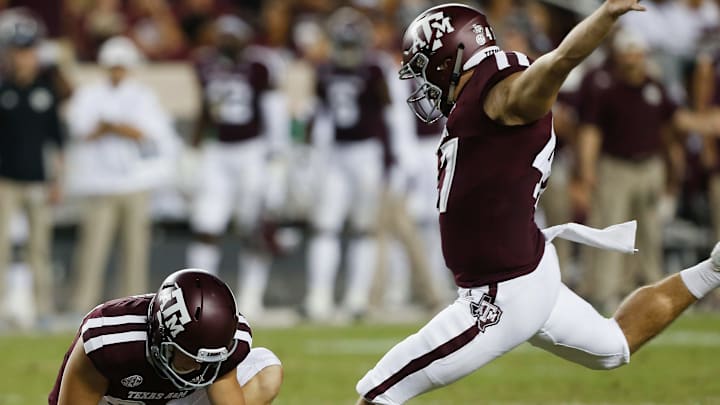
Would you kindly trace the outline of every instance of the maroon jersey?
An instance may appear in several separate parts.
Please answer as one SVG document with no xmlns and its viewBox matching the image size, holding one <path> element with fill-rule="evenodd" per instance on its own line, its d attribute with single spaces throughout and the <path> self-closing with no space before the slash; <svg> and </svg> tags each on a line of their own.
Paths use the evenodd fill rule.
<svg viewBox="0 0 720 405">
<path fill-rule="evenodd" d="M 216 127 L 218 139 L 224 142 L 233 142 L 255 137 L 261 134 L 263 130 L 260 102 L 261 95 L 270 89 L 270 75 L 268 66 L 261 62 L 250 50 L 246 50 L 239 60 L 235 60 L 215 51 L 207 51 L 201 54 L 196 64 L 196 71 L 202 88 L 203 104 L 211 122 Z"/>
<path fill-rule="evenodd" d="M 191 394 L 193 390 L 181 391 L 168 379 L 161 376 L 148 359 L 148 309 L 154 294 L 117 299 L 110 301 L 95 308 L 85 317 L 75 338 L 65 356 L 53 389 L 49 396 L 49 405 L 57 404 L 63 373 L 71 352 L 78 341 L 82 343 L 85 351 L 97 370 L 108 380 L 109 384 L 105 397 L 110 404 L 120 403 L 165 404 L 172 399 L 183 398 Z M 235 336 L 238 342 L 237 346 L 231 357 L 222 364 L 218 377 L 234 371 L 249 353 L 251 344 L 251 329 L 241 316 Z"/>
<path fill-rule="evenodd" d="M 415 119 L 416 125 L 416 132 L 418 137 L 423 139 L 428 138 L 433 138 L 437 137 L 441 132 L 442 134 L 444 120 L 439 120 L 429 124 L 417 118 Z"/>
<path fill-rule="evenodd" d="M 531 124 L 505 127 L 489 118 L 482 107 L 487 93 L 496 83 L 512 74 L 527 68 L 530 62 L 526 56 L 511 52 L 498 52 L 487 57 L 476 66 L 474 73 L 462 91 L 448 119 L 439 150 L 439 195 L 438 202 L 443 252 L 448 268 L 453 272 L 456 284 L 461 287 L 470 288 L 510 279 L 532 272 L 537 266 L 544 252 L 545 239 L 534 221 L 535 206 L 549 176 L 555 145 L 551 113 Z"/>
<path fill-rule="evenodd" d="M 330 113 L 334 124 L 335 140 L 339 142 L 364 140 L 375 137 L 385 138 L 387 129 L 385 123 L 383 111 L 390 102 L 388 90 L 382 69 L 379 64 L 368 61 L 352 69 L 343 68 L 332 64 L 321 66 L 318 71 L 317 94 L 325 110 Z"/>
<path fill-rule="evenodd" d="M 671 119 L 677 107 L 669 98 L 662 84 L 654 80 L 648 79 L 640 86 L 630 85 L 620 80 L 609 70 L 601 69 L 591 74 L 583 87 L 585 94 L 581 94 L 582 101 L 581 120 L 597 126 L 603 134 L 602 152 L 614 157 L 632 160 L 640 160 L 657 155 L 661 152 L 662 144 L 661 130 Z"/>
</svg>

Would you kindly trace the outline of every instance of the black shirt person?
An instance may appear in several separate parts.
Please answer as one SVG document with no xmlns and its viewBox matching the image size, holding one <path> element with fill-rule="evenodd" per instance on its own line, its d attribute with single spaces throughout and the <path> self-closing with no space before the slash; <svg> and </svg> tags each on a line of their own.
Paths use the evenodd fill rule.
<svg viewBox="0 0 720 405">
<path fill-rule="evenodd" d="M 33 274 L 36 310 L 41 322 L 47 322 L 53 311 L 52 275 L 50 267 L 50 255 L 52 223 L 50 205 L 60 201 L 60 177 L 62 162 L 63 139 L 57 105 L 70 91 L 56 68 L 46 68 L 41 65 L 36 47 L 42 31 L 40 23 L 32 17 L 21 13 L 5 12 L 0 18 L 0 41 L 6 68 L 0 78 L 0 281 L 5 279 L 5 272 L 11 260 L 12 244 L 9 237 L 10 221 L 20 208 L 27 216 L 30 231 L 28 243 L 27 262 Z M 6 283 L 0 283 L 0 292 L 3 296 L 11 290 L 4 291 Z M 47 153 L 54 149 L 57 153 Z"/>
</svg>

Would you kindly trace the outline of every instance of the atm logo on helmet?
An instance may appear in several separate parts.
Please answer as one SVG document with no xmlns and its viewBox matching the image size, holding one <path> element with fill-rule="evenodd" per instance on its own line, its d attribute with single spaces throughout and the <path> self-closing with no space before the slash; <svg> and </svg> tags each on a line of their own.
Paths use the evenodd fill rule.
<svg viewBox="0 0 720 405">
<path fill-rule="evenodd" d="M 184 330 L 184 326 L 192 320 L 187 309 L 183 294 L 181 289 L 176 287 L 171 289 L 166 289 L 161 292 L 158 297 L 160 304 L 163 325 L 169 331 L 170 335 L 174 338 L 181 332 Z M 175 303 L 168 305 L 174 297 Z"/>
<path fill-rule="evenodd" d="M 441 11 L 426 16 L 416 21 L 416 29 L 411 50 L 413 54 L 426 47 L 430 46 L 431 51 L 435 51 L 443 46 L 441 39 L 444 35 L 456 31 L 451 22 L 451 17 L 443 15 L 445 13 Z"/>
</svg>

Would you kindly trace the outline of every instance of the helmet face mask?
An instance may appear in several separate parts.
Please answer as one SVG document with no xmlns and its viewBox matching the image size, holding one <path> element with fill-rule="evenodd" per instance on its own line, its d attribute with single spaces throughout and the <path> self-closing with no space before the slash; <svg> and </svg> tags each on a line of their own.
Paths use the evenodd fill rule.
<svg viewBox="0 0 720 405">
<path fill-rule="evenodd" d="M 407 64 L 403 65 L 399 73 L 400 79 L 405 80 L 414 79 L 416 90 L 408 97 L 407 102 L 411 110 L 415 113 L 418 118 L 427 123 L 435 122 L 443 116 L 441 105 L 443 93 L 442 89 L 427 80 L 426 71 L 429 61 L 428 57 L 422 53 L 416 53 Z"/>
<path fill-rule="evenodd" d="M 203 271 L 184 270 L 171 274 L 163 283 L 148 308 L 149 330 L 146 351 L 147 358 L 161 376 L 168 379 L 180 390 L 192 390 L 208 386 L 214 382 L 219 375 L 222 364 L 232 356 L 238 345 L 235 335 L 238 322 L 234 296 L 227 285 L 216 277 Z"/>
<path fill-rule="evenodd" d="M 151 346 L 151 354 L 158 368 L 178 389 L 187 390 L 202 388 L 212 384 L 218 376 L 222 362 L 228 359 L 236 349 L 237 345 L 236 339 L 231 348 L 205 349 L 200 349 L 196 355 L 185 350 L 174 341 L 165 341 L 160 343 L 159 346 Z M 183 372 L 174 366 L 174 356 L 179 352 L 201 365 L 199 369 L 188 372 Z"/>
</svg>

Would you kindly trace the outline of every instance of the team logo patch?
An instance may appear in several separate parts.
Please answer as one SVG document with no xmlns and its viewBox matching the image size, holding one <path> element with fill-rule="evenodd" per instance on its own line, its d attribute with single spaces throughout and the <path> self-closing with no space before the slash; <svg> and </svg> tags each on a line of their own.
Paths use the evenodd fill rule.
<svg viewBox="0 0 720 405">
<path fill-rule="evenodd" d="M 478 45 L 482 46 L 487 42 L 484 33 L 484 27 L 481 25 L 477 24 L 473 24 L 472 29 L 472 30 L 476 35 L 475 39 Z"/>
<path fill-rule="evenodd" d="M 476 34 L 475 40 L 478 45 L 481 46 L 485 45 L 488 41 L 494 40 L 494 34 L 491 28 L 480 24 L 472 24 L 472 30 L 474 34 Z"/>
<path fill-rule="evenodd" d="M 126 387 L 129 388 L 133 388 L 139 386 L 143 381 L 143 377 L 139 375 L 135 374 L 137 375 L 132 375 L 124 378 L 121 380 L 121 384 Z"/>
<path fill-rule="evenodd" d="M 176 285 L 173 287 L 164 289 L 157 296 L 160 306 L 163 326 L 167 329 L 169 334 L 174 338 L 184 330 L 184 325 L 188 324 L 191 320 L 184 298 L 183 294 L 181 289 Z"/>
<path fill-rule="evenodd" d="M 484 333 L 486 328 L 498 323 L 501 317 L 503 311 L 496 305 L 492 301 L 494 300 L 488 294 L 483 293 L 482 297 L 476 302 L 472 302 L 470 305 L 471 315 L 477 319 L 477 324 L 480 331 Z"/>
<path fill-rule="evenodd" d="M 441 38 L 446 34 L 454 32 L 455 29 L 452 24 L 450 17 L 444 15 L 443 11 L 431 14 L 424 17 L 416 22 L 415 31 L 413 37 L 413 44 L 411 50 L 412 55 L 421 49 L 429 47 L 431 51 L 435 51 L 443 46 Z"/>
</svg>

